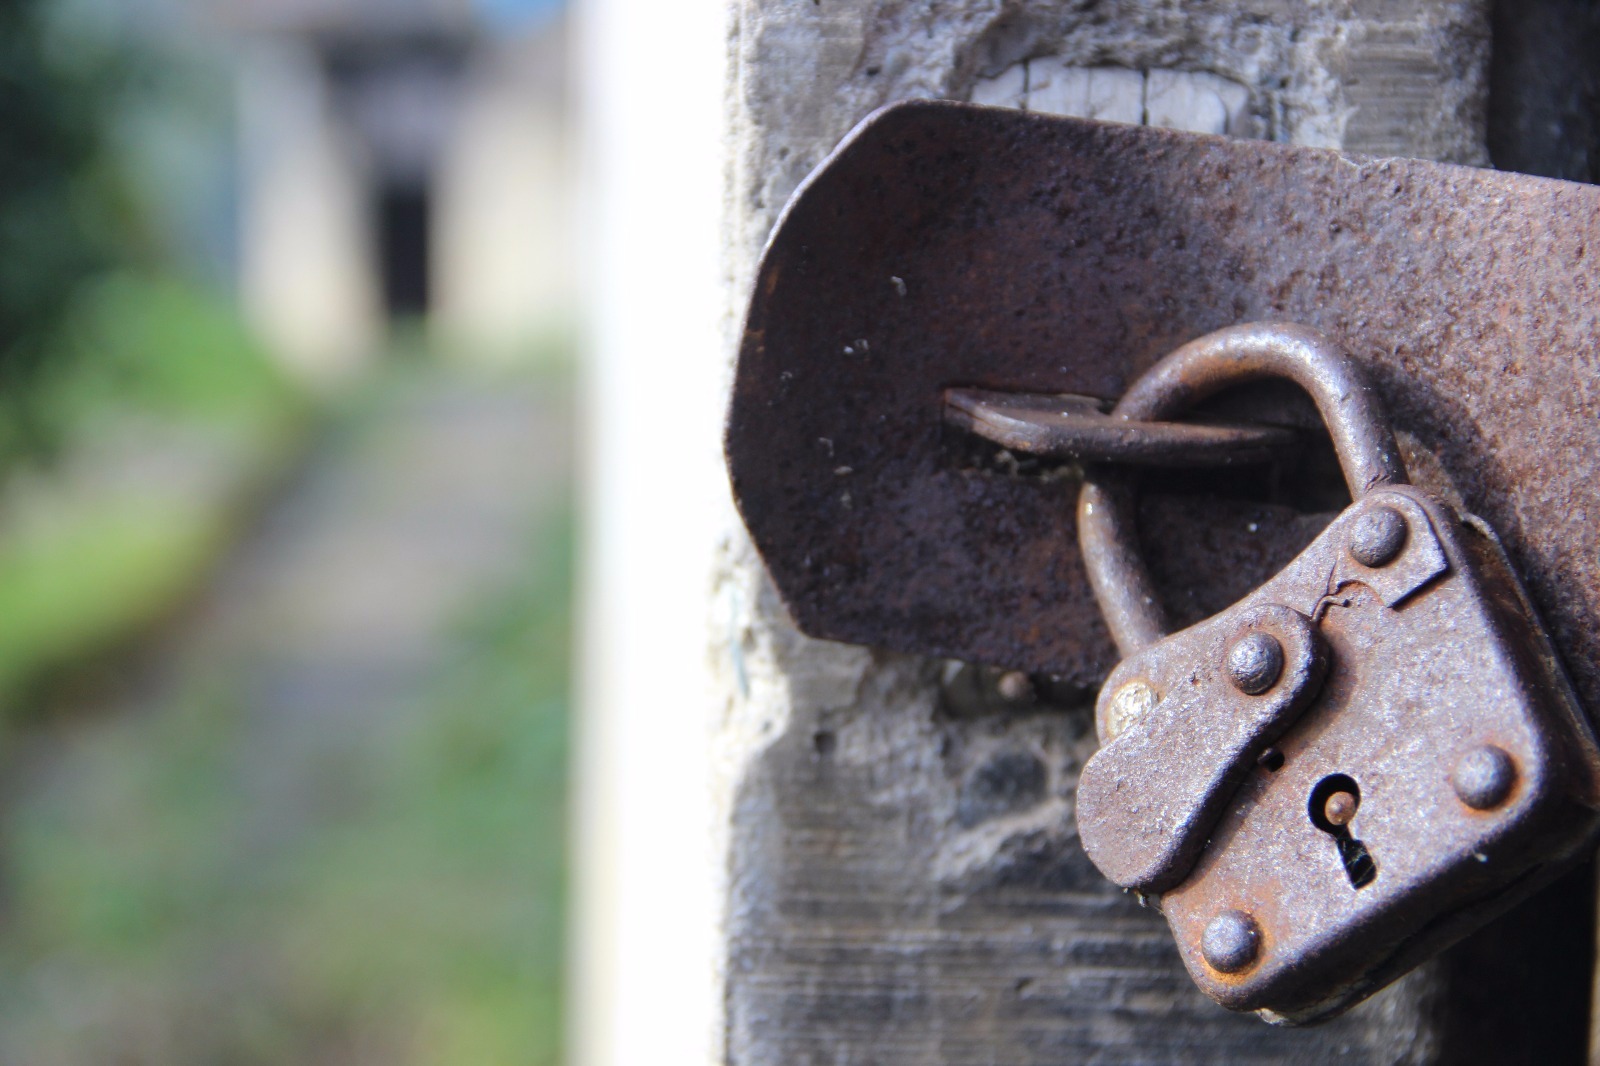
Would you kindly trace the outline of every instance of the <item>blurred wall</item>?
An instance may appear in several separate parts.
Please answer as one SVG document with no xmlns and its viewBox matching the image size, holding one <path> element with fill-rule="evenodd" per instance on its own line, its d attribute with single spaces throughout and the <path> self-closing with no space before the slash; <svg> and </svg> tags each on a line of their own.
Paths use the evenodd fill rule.
<svg viewBox="0 0 1600 1066">
<path fill-rule="evenodd" d="M 337 378 L 353 369 L 375 349 L 382 331 L 379 299 L 371 252 L 373 242 L 360 156 L 337 120 L 323 69 L 311 45 L 289 36 L 254 40 L 243 49 L 239 75 L 241 184 L 240 285 L 245 311 L 272 351 L 301 376 L 313 379 Z"/>
<path fill-rule="evenodd" d="M 240 276 L 243 300 L 261 334 L 286 364 L 311 380 L 337 380 L 380 354 L 394 323 L 420 319 L 441 347 L 454 357 L 500 358 L 517 355 L 568 316 L 576 293 L 569 226 L 572 182 L 566 97 L 565 21 L 547 0 L 530 0 L 532 8 L 515 21 L 475 16 L 468 4 L 409 5 L 404 19 L 385 18 L 381 5 L 349 3 L 314 12 L 291 4 L 250 6 L 239 28 L 243 58 L 239 71 L 241 187 Z"/>
<path fill-rule="evenodd" d="M 567 68 L 564 23 L 538 33 L 491 41 L 469 71 L 453 135 L 440 162 L 436 221 L 438 240 L 434 270 L 438 333 L 461 349 L 492 358 L 506 356 L 550 324 L 570 318 L 577 293 L 572 227 L 572 168 L 566 86 Z"/>
</svg>

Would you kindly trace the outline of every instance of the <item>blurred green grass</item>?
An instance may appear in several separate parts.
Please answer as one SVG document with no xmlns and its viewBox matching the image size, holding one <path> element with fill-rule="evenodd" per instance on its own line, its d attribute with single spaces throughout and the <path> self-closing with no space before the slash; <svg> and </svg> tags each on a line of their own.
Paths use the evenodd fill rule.
<svg viewBox="0 0 1600 1066">
<path fill-rule="evenodd" d="M 188 602 L 316 438 L 352 436 L 434 371 L 413 358 L 389 367 L 335 405 L 318 405 L 282 378 L 220 300 L 181 282 L 121 275 L 86 292 L 68 337 L 81 350 L 50 365 L 34 385 L 45 450 L 13 441 L 0 490 L 0 1024 L 0 1062 L 22 1064 L 541 1064 L 559 1061 L 571 551 L 569 485 L 525 538 L 516 572 L 472 603 L 446 637 L 447 661 L 399 718 L 409 726 L 376 730 L 341 764 L 335 806 L 279 839 L 259 828 L 277 816 L 251 801 L 242 779 L 252 771 L 250 693 L 230 661 L 183 674 L 154 706 L 99 716 L 59 697 L 86 668 L 112 661 Z M 549 388 L 563 390 L 559 358 L 526 371 Z"/>
<path fill-rule="evenodd" d="M 528 537 L 523 572 L 472 606 L 453 633 L 449 663 L 422 694 L 411 730 L 379 734 L 351 772 L 341 812 L 273 849 L 254 841 L 237 773 L 249 735 L 227 663 L 192 679 L 177 698 L 148 718 L 103 722 L 77 740 L 73 771 L 13 805 L 6 816 L 4 929 L 0 934 L 0 1061 L 22 1063 L 331 1063 L 544 1064 L 558 1061 L 571 537 L 570 508 L 564 505 Z"/>
<path fill-rule="evenodd" d="M 140 634 L 184 601 L 250 516 L 252 502 L 271 488 L 299 454 L 314 414 L 312 402 L 274 367 L 221 298 L 169 278 L 119 274 L 86 287 L 58 343 L 73 349 L 46 363 L 31 386 L 27 420 L 0 420 L 0 709 L 0 717 L 14 717 L 34 701 L 33 689 Z"/>
<path fill-rule="evenodd" d="M 54 360 L 37 387 L 62 432 L 71 433 L 110 411 L 134 408 L 154 415 L 193 421 L 232 432 L 267 432 L 280 425 L 284 411 L 304 406 L 305 396 L 273 364 L 223 296 L 174 277 L 126 272 L 107 275 L 82 291 L 62 341 L 76 350 L 74 356 Z"/>
</svg>

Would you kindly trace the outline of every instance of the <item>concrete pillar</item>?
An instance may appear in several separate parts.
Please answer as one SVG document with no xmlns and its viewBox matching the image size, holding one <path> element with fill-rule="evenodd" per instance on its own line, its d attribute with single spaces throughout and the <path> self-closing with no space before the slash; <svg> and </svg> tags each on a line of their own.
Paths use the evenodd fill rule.
<svg viewBox="0 0 1600 1066">
<path fill-rule="evenodd" d="M 789 193 L 856 122 L 882 103 L 913 97 L 971 99 L 1381 154 L 1486 164 L 1489 0 L 1220 0 L 1216 3 L 953 0 L 933 5 L 867 0 L 734 0 L 727 30 L 708 6 L 591 0 L 580 10 L 589 229 L 588 503 L 573 1061 L 586 1064 L 685 1061 L 767 1064 L 1414 1062 L 1461 1061 L 1461 1009 L 1444 964 L 1427 966 L 1331 1025 L 1291 1032 L 1221 1011 L 1191 987 L 1161 919 L 1101 880 L 1073 838 L 1071 786 L 1093 743 L 1080 721 L 1047 712 L 958 717 L 938 710 L 946 664 L 807 639 L 791 627 L 729 506 L 714 438 L 738 319 L 761 246 Z"/>
<path fill-rule="evenodd" d="M 806 639 L 791 627 L 742 533 L 726 538 L 718 588 L 715 660 L 723 686 L 717 782 L 730 825 L 729 890 L 721 936 L 726 1061 L 742 1063 L 1234 1062 L 1273 1061 L 1432 1062 L 1441 1056 L 1436 974 L 1425 968 L 1336 1022 L 1312 1031 L 1281 1031 L 1216 1008 L 1187 981 L 1161 919 L 1106 884 L 1088 864 L 1072 833 L 1071 785 L 1093 742 L 1077 719 L 1047 712 L 961 718 L 939 713 L 940 664 Z M 1484 163 L 1488 9 L 1484 2 L 1312 3 L 1239 0 L 1197 6 L 1130 0 L 1107 4 L 955 2 L 940 5 L 746 0 L 739 4 L 731 108 L 730 260 L 735 304 L 741 303 L 763 239 L 791 190 L 853 124 L 877 105 L 904 97 L 968 98 L 1377 153 Z"/>
</svg>

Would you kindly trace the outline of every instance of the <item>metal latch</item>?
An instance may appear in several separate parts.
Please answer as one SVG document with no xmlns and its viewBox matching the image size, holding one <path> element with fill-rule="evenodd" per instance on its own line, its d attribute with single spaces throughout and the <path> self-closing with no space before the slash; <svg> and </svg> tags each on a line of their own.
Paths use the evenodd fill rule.
<svg viewBox="0 0 1600 1066">
<path fill-rule="evenodd" d="M 1160 899 L 1195 979 L 1225 1004 L 1307 1021 L 1349 1005 L 1553 873 L 1593 832 L 1596 752 L 1579 704 L 1600 702 L 1600 561 L 1591 532 L 1600 512 L 1600 188 L 1411 160 L 1359 160 L 1329 152 L 943 103 L 889 107 L 862 124 L 795 194 L 763 255 L 743 333 L 725 444 L 738 507 L 796 624 L 812 635 L 1031 672 L 1094 692 L 1104 749 L 1085 767 L 1078 806 L 1084 845 L 1116 881 Z M 1324 420 L 1350 480 L 1350 509 L 1317 519 L 1276 498 L 1197 497 L 1174 483 L 1210 474 L 1147 479 L 1136 512 L 1120 466 L 1213 467 L 1256 463 L 1319 434 Z M 1211 402 L 1202 421 L 1176 418 L 1240 369 L 1216 353 L 1243 351 L 1245 365 L 1293 378 L 1317 401 L 1314 408 L 1263 387 L 1227 410 Z M 1282 324 L 1181 347 L 1216 330 L 1263 321 Z M 1377 412 L 1367 388 L 1381 392 L 1399 438 Z"/>
</svg>

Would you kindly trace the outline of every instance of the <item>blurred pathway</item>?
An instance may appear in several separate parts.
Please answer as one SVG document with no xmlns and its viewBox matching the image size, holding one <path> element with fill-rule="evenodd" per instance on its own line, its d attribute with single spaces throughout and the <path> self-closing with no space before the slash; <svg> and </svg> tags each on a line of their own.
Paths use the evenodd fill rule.
<svg viewBox="0 0 1600 1066">
<path fill-rule="evenodd" d="M 331 791 L 343 789 L 348 757 L 381 741 L 375 731 L 403 726 L 397 717 L 421 705 L 413 697 L 450 651 L 450 627 L 468 606 L 525 565 L 530 530 L 565 498 L 569 429 L 560 395 L 527 381 L 474 381 L 435 374 L 388 384 L 330 433 L 305 471 L 224 569 L 181 640 L 179 668 L 191 673 L 207 664 L 226 663 L 253 719 L 245 785 L 258 810 L 254 832 L 293 831 Z"/>
<path fill-rule="evenodd" d="M 15 1063 L 541 1061 L 554 1035 L 556 958 L 556 935 L 564 726 L 569 428 L 563 384 L 522 378 L 488 380 L 419 367 L 383 379 L 328 430 L 304 468 L 224 565 L 200 603 L 177 623 L 139 670 L 95 707 L 28 740 L 15 757 L 2 847 L 10 915 L 0 935 L 0 1061 Z"/>
</svg>

